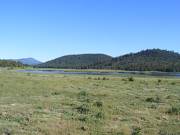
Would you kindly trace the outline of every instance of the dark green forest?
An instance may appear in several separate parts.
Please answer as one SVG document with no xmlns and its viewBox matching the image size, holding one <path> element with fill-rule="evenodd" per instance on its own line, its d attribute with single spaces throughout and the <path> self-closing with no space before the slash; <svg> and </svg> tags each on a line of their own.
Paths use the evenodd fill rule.
<svg viewBox="0 0 180 135">
<path fill-rule="evenodd" d="M 180 71 L 180 54 L 170 51 L 163 50 L 157 49 L 153 49 L 151 50 L 145 50 L 137 53 L 133 53 L 115 58 L 112 59 L 111 63 L 108 64 L 114 69 L 117 69 L 135 71 L 158 71 L 171 72 Z"/>
<path fill-rule="evenodd" d="M 36 66 L 34 67 L 45 68 L 58 68 L 79 69 L 114 69 L 119 70 L 140 71 L 155 71 L 176 72 L 180 72 L 180 54 L 175 52 L 171 51 L 156 49 L 146 49 L 148 50 L 144 50 L 137 53 L 132 53 L 114 58 L 110 56 L 102 54 L 89 54 L 73 55 L 69 55 L 58 58 Z"/>
<path fill-rule="evenodd" d="M 0 67 L 23 67 L 24 65 L 19 62 L 8 60 L 0 60 Z"/>
<path fill-rule="evenodd" d="M 112 60 L 112 57 L 107 55 L 101 54 L 82 54 L 80 55 L 69 55 L 58 58 L 47 62 L 36 66 L 36 67 L 45 68 L 58 68 L 81 69 L 97 68 L 101 67 L 99 65 L 103 65 L 104 63 L 109 62 Z M 98 66 L 96 67 L 97 64 Z"/>
</svg>

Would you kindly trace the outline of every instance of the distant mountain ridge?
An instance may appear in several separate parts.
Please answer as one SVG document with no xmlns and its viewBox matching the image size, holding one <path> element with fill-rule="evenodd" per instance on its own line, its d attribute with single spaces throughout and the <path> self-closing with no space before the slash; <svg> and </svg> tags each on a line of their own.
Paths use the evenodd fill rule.
<svg viewBox="0 0 180 135">
<path fill-rule="evenodd" d="M 159 49 L 148 49 L 136 53 L 132 53 L 117 57 L 112 57 L 108 55 L 102 54 L 90 54 L 70 55 L 64 56 L 38 65 L 35 67 L 46 68 L 63 68 L 82 69 L 116 69 L 120 70 L 139 71 L 157 71 L 174 72 L 172 71 L 180 72 L 180 54 L 172 51 L 163 50 Z"/>
<path fill-rule="evenodd" d="M 25 65 L 31 65 L 31 66 L 40 64 L 43 63 L 33 58 L 23 58 L 21 59 L 13 59 L 13 61 L 16 61 L 21 63 Z"/>
</svg>

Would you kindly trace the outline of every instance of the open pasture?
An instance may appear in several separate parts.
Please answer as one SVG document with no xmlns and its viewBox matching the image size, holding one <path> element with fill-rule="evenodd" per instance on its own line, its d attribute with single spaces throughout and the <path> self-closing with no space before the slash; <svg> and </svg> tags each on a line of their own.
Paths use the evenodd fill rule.
<svg viewBox="0 0 180 135">
<path fill-rule="evenodd" d="M 180 135 L 180 78 L 175 78 L 139 77 L 128 77 L 85 75 L 64 75 L 42 74 L 21 73 L 5 70 L 0 70 L 0 134 L 7 135 L 87 135 Z"/>
</svg>

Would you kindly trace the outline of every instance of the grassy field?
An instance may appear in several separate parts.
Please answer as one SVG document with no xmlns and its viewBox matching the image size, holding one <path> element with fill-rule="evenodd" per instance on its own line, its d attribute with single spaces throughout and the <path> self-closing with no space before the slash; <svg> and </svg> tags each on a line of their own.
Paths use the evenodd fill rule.
<svg viewBox="0 0 180 135">
<path fill-rule="evenodd" d="M 13 71 L 1 70 L 0 73 L 0 135 L 80 135 L 180 135 L 180 79 L 174 78 L 135 77 L 131 78 L 125 77 L 101 76 L 75 75 L 47 75 L 24 73 L 17 73 Z"/>
</svg>

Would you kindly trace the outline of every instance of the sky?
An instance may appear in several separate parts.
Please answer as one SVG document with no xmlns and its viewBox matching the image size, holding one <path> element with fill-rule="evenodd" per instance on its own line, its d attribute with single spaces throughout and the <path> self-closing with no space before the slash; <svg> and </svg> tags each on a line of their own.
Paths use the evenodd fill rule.
<svg viewBox="0 0 180 135">
<path fill-rule="evenodd" d="M 42 61 L 46 61 L 58 57 L 69 54 L 96 53 L 104 53 L 113 56 L 119 56 L 127 53 L 134 52 L 149 48 L 149 49 L 156 48 L 171 50 L 176 52 L 180 52 L 180 0 L 0 0 L 0 59 L 8 59 L 32 57 Z"/>
</svg>

